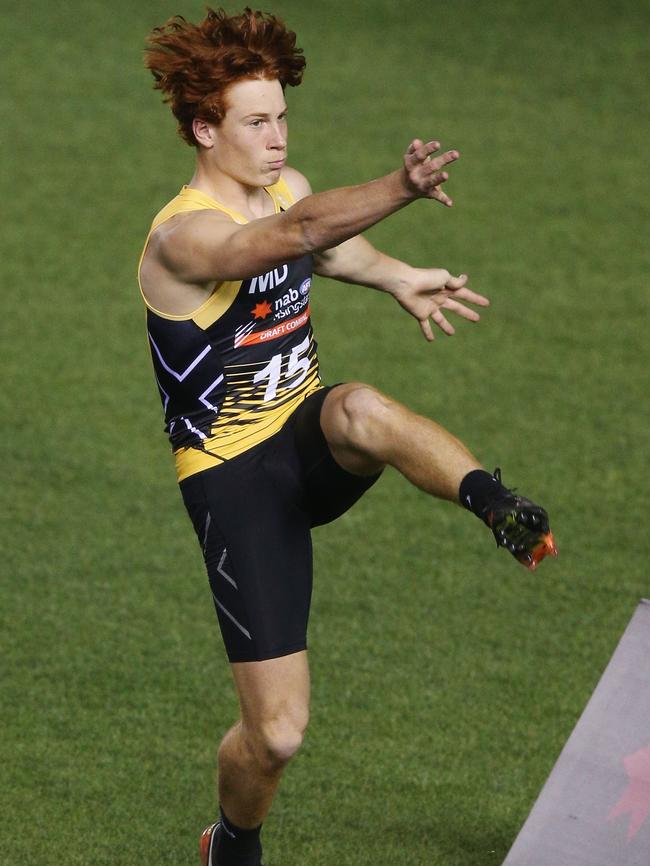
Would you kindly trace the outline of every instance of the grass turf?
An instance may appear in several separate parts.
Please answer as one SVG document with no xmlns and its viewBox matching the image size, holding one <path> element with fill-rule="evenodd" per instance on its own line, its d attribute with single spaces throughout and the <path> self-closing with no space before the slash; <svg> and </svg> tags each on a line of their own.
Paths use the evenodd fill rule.
<svg viewBox="0 0 650 866">
<path fill-rule="evenodd" d="M 451 212 L 420 202 L 369 233 L 379 246 L 414 263 L 466 271 L 494 303 L 477 328 L 461 322 L 457 337 L 425 345 L 416 328 L 389 300 L 366 290 L 317 281 L 313 306 L 325 378 L 367 380 L 453 429 L 490 465 L 502 463 L 505 480 L 548 505 L 562 556 L 533 577 L 514 565 L 470 516 L 429 501 L 390 472 L 353 512 L 315 534 L 316 583 L 310 637 L 314 685 L 313 722 L 304 748 L 287 775 L 266 831 L 269 866 L 364 866 L 368 864 L 487 866 L 501 862 L 641 595 L 648 595 L 647 483 L 648 252 L 644 237 L 649 197 L 643 113 L 648 10 L 635 2 L 590 4 L 588 12 L 568 3 L 456 3 L 437 9 L 417 4 L 327 2 L 313 9 L 290 0 L 274 6 L 297 30 L 309 61 L 305 85 L 291 93 L 291 160 L 320 190 L 392 170 L 410 137 L 435 135 L 462 151 L 449 186 L 457 204 Z M 201 3 L 119 2 L 55 6 L 39 2 L 15 7 L 3 26 L 3 224 L 0 267 L 5 294 L 2 411 L 7 424 L 2 597 L 1 862 L 7 866 L 193 864 L 198 834 L 214 813 L 212 778 L 217 739 L 236 712 L 197 547 L 176 491 L 147 354 L 133 268 L 151 216 L 190 175 L 192 159 L 139 63 L 147 30 L 177 11 L 197 19 Z"/>
</svg>

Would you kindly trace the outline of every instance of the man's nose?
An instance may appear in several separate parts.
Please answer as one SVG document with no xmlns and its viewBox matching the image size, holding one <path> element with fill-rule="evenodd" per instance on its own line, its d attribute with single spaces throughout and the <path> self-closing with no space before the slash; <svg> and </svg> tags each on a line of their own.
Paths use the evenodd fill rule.
<svg viewBox="0 0 650 866">
<path fill-rule="evenodd" d="M 272 124 L 271 133 L 269 141 L 269 147 L 276 149 L 286 149 L 286 135 L 279 124 Z"/>
</svg>

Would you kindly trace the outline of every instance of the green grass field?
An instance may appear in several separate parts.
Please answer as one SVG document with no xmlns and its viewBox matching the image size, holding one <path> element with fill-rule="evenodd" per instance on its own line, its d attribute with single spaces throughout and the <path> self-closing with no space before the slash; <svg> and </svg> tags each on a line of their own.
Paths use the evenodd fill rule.
<svg viewBox="0 0 650 866">
<path fill-rule="evenodd" d="M 641 597 L 650 594 L 648 567 L 648 275 L 647 69 L 650 8 L 641 2 L 459 2 L 444 5 L 332 0 L 311 7 L 296 0 L 280 0 L 273 6 L 297 31 L 309 62 L 304 87 L 290 93 L 292 162 L 322 190 L 392 171 L 412 136 L 437 137 L 462 152 L 449 184 L 455 208 L 419 202 L 369 233 L 376 245 L 415 264 L 465 271 L 493 303 L 479 326 L 459 323 L 457 336 L 426 344 L 414 323 L 386 298 L 365 289 L 317 281 L 313 309 L 325 379 L 368 381 L 449 427 L 490 467 L 502 465 L 505 480 L 548 506 L 561 555 L 532 576 L 516 565 L 469 514 L 428 500 L 391 471 L 350 514 L 315 534 L 316 581 L 310 633 L 314 718 L 303 750 L 290 768 L 265 831 L 267 866 L 499 866 Z M 201 2 L 154 0 L 49 4 L 38 0 L 4 10 L 2 31 L 2 216 L 0 275 L 5 301 L 1 407 L 5 428 L 1 619 L 0 862 L 3 866 L 193 866 L 199 832 L 214 817 L 213 770 L 218 737 L 235 718 L 236 704 L 198 549 L 175 484 L 145 340 L 144 317 L 135 281 L 136 260 L 152 216 L 191 175 L 193 158 L 141 64 L 145 33 L 177 11 L 194 20 L 204 13 Z"/>
</svg>

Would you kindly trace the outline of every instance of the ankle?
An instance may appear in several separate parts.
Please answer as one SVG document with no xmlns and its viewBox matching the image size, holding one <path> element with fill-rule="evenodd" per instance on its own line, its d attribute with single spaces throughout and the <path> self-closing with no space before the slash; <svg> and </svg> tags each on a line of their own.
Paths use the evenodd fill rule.
<svg viewBox="0 0 650 866">
<path fill-rule="evenodd" d="M 262 850 L 260 836 L 262 825 L 251 829 L 240 828 L 230 820 L 221 807 L 221 830 L 212 863 L 208 866 L 260 866 Z"/>
<path fill-rule="evenodd" d="M 498 476 L 481 469 L 470 471 L 462 480 L 459 489 L 459 500 L 461 505 L 470 511 L 486 523 L 490 504 L 499 493 L 504 489 Z"/>
</svg>

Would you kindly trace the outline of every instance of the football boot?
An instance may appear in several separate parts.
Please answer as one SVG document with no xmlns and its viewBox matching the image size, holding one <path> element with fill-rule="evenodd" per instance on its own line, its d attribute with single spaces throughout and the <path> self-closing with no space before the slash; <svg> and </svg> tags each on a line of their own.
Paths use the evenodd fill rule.
<svg viewBox="0 0 650 866">
<path fill-rule="evenodd" d="M 223 829 L 221 821 L 217 821 L 204 830 L 200 839 L 200 850 L 201 866 L 220 866 L 218 858 L 218 849 L 220 836 Z M 247 860 L 245 866 L 264 866 L 259 858 L 249 861 Z"/>
<path fill-rule="evenodd" d="M 557 557 L 558 551 L 549 525 L 548 514 L 542 507 L 537 505 L 530 500 L 503 486 L 501 480 L 501 472 L 498 467 L 494 472 L 494 477 L 500 486 L 499 491 L 491 498 L 482 518 L 492 531 L 498 547 L 504 547 L 523 565 L 533 572 L 546 555 Z"/>
</svg>

